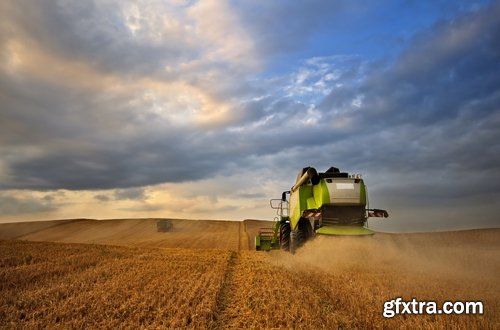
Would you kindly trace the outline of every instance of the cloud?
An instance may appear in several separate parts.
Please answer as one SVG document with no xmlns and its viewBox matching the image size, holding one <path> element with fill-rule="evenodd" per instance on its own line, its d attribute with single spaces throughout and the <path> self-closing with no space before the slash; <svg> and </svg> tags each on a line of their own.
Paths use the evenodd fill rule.
<svg viewBox="0 0 500 330">
<path fill-rule="evenodd" d="M 448 205 L 490 194 L 499 197 L 500 190 L 490 183 L 500 180 L 499 138 L 500 110 L 499 4 L 495 3 L 474 9 L 458 11 L 407 36 L 403 46 L 386 58 L 370 58 L 356 53 L 330 53 L 334 47 L 309 55 L 307 48 L 320 39 L 332 45 L 353 17 L 367 17 L 373 8 L 360 9 L 357 3 L 314 1 L 308 4 L 203 1 L 197 2 L 140 1 L 132 4 L 118 1 L 76 3 L 19 1 L 0 4 L 0 115 L 0 189 L 71 190 L 76 194 L 68 199 L 83 197 L 75 192 L 90 191 L 85 208 L 113 203 L 122 210 L 160 211 L 161 198 L 173 200 L 186 214 L 208 212 L 204 205 L 214 204 L 212 209 L 225 214 L 253 208 L 250 203 L 274 197 L 289 188 L 298 169 L 309 164 L 323 171 L 333 164 L 351 172 L 364 172 L 377 203 L 432 205 L 438 200 Z M 273 64 L 289 56 L 302 58 L 286 63 L 286 70 L 273 70 Z M 157 193 L 163 183 L 180 195 Z"/>
<path fill-rule="evenodd" d="M 467 223 L 463 219 L 475 205 L 482 205 L 482 211 L 478 213 L 479 222 L 493 226 L 497 225 L 494 199 L 500 197 L 500 188 L 493 183 L 500 179 L 500 153 L 499 134 L 496 128 L 499 122 L 500 53 L 498 16 L 500 12 L 500 7 L 496 4 L 487 9 L 473 12 L 449 21 L 443 21 L 416 35 L 409 47 L 392 63 L 372 63 L 358 78 L 332 90 L 319 106 L 325 118 L 334 123 L 343 123 L 340 128 L 346 131 L 350 137 L 345 146 L 333 145 L 326 149 L 339 158 L 347 160 L 346 165 L 351 168 L 362 168 L 368 181 L 374 183 L 371 193 L 374 200 L 394 207 L 399 220 L 420 212 L 428 216 L 431 212 L 423 212 L 423 208 L 444 214 L 448 211 L 456 217 L 447 216 L 443 218 L 446 223 Z M 363 96 L 358 104 L 353 103 L 359 95 Z"/>
<path fill-rule="evenodd" d="M 24 188 L 39 189 L 80 189 L 130 187 L 165 182 L 174 182 L 197 179 L 213 174 L 219 167 L 219 150 L 212 153 L 201 142 L 210 131 L 232 122 L 253 118 L 252 110 L 232 111 L 233 101 L 222 96 L 235 90 L 234 78 L 255 65 L 258 58 L 253 52 L 250 40 L 228 7 L 219 2 L 201 2 L 192 7 L 155 1 L 134 5 L 117 2 L 76 4 L 61 3 L 31 4 L 22 1 L 15 4 L 2 4 L 4 19 L 2 27 L 2 59 L 4 64 L 0 73 L 0 99 L 2 103 L 2 117 L 0 139 L 3 154 L 2 173 L 5 177 L 2 189 Z"/>
<path fill-rule="evenodd" d="M 137 204 L 132 206 L 124 207 L 117 209 L 120 211 L 131 212 L 135 212 L 144 214 L 146 212 L 164 211 L 165 207 L 164 205 L 160 204 L 156 204 L 140 203 L 142 204 Z"/>
<path fill-rule="evenodd" d="M 115 199 L 120 200 L 124 199 L 139 200 L 144 200 L 146 197 L 145 192 L 143 188 L 131 188 L 127 189 L 120 189 L 115 191 L 114 193 Z"/>
<path fill-rule="evenodd" d="M 95 199 L 101 202 L 107 202 L 113 199 L 110 198 L 110 197 L 104 194 L 98 194 L 94 196 Z"/>
<path fill-rule="evenodd" d="M 0 214 L 4 216 L 20 215 L 24 214 L 46 212 L 55 210 L 55 207 L 51 204 L 51 200 L 44 199 L 40 200 L 36 198 L 19 198 L 3 194 L 0 197 Z"/>
</svg>

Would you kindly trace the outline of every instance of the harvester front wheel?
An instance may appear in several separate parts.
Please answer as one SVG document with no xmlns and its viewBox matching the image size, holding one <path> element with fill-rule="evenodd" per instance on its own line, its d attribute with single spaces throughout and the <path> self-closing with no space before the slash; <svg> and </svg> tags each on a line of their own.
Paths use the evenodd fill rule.
<svg viewBox="0 0 500 330">
<path fill-rule="evenodd" d="M 285 222 L 280 224 L 280 247 L 282 250 L 289 251 L 290 247 L 290 233 L 291 231 L 290 224 Z"/>
</svg>

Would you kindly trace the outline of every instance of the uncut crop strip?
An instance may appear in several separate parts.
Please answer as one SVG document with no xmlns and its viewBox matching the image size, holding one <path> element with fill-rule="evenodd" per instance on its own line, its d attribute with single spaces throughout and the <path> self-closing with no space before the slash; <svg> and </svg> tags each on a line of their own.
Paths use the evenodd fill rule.
<svg viewBox="0 0 500 330">
<path fill-rule="evenodd" d="M 220 290 L 229 259 L 229 252 L 219 251 L 164 249 L 136 249 L 102 246 L 67 244 L 35 243 L 9 241 L 0 243 L 0 259 L 2 263 L 0 278 L 4 284 L 1 291 L 0 304 L 3 308 L 0 317 L 1 326 L 51 327 L 57 326 L 94 328 L 98 327 L 113 328 L 122 326 L 133 327 L 207 328 L 213 323 L 217 295 Z M 33 275 L 25 278 L 27 266 Z"/>
</svg>

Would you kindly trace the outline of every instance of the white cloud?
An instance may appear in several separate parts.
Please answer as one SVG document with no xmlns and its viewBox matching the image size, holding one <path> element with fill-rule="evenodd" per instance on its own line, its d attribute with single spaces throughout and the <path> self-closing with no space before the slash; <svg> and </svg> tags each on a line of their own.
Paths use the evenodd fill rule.
<svg viewBox="0 0 500 330">
<path fill-rule="evenodd" d="M 194 29 L 200 43 L 207 52 L 203 56 L 204 59 L 215 63 L 220 62 L 230 63 L 232 69 L 238 72 L 248 72 L 257 68 L 260 63 L 260 58 L 254 47 L 253 37 L 245 28 L 237 15 L 232 9 L 228 2 L 215 0 L 207 0 L 198 2 L 188 10 L 189 14 L 195 23 Z"/>
</svg>

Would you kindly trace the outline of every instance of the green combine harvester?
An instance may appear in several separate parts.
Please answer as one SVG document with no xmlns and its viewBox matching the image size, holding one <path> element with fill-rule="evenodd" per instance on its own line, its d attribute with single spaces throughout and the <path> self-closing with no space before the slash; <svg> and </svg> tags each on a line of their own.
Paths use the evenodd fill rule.
<svg viewBox="0 0 500 330">
<path fill-rule="evenodd" d="M 350 175 L 345 172 L 341 172 L 337 167 L 331 167 L 323 173 L 319 173 L 312 167 L 305 167 L 298 173 L 295 185 L 288 191 L 283 191 L 281 199 L 270 199 L 270 206 L 278 211 L 272 228 L 263 228 L 255 238 L 255 249 L 267 251 L 274 249 L 280 249 L 295 253 L 296 249 L 316 235 L 352 236 L 359 235 L 371 235 L 375 233 L 366 227 L 368 217 L 389 217 L 386 210 L 368 208 L 367 189 L 360 174 Z"/>
</svg>

